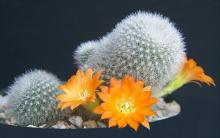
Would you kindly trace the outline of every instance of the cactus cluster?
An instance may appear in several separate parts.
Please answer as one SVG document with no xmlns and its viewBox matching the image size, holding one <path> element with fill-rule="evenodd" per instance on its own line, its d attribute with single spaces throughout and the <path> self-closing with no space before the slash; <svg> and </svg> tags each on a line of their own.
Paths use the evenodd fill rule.
<svg viewBox="0 0 220 138">
<path fill-rule="evenodd" d="M 7 108 L 7 114 L 11 117 L 15 119 L 17 125 L 24 126 L 30 125 L 34 125 L 38 126 L 45 123 L 49 121 L 52 121 L 65 117 L 65 115 L 68 115 L 67 111 L 62 111 L 57 110 L 57 106 L 56 95 L 60 93 L 60 92 L 57 88 L 61 83 L 61 82 L 57 77 L 52 74 L 42 70 L 34 70 L 26 73 L 16 78 L 14 82 L 9 88 L 7 94 L 8 92 L 7 99 L 7 106 L 11 108 Z"/>
<path fill-rule="evenodd" d="M 173 23 L 171 23 L 169 19 L 160 15 L 146 12 L 138 12 L 133 14 L 132 14 L 117 24 L 113 31 L 109 33 L 105 36 L 98 40 L 87 43 L 84 43 L 79 46 L 75 53 L 75 58 L 77 62 L 82 69 L 89 67 L 93 68 L 95 70 L 101 70 L 103 75 L 103 79 L 109 80 L 111 76 L 115 76 L 118 78 L 122 78 L 126 73 L 137 78 L 137 79 L 144 80 L 145 84 L 152 86 L 153 92 L 155 94 L 160 90 L 172 79 L 179 69 L 181 64 L 184 60 L 185 53 L 184 42 L 181 34 L 175 27 Z"/>
</svg>

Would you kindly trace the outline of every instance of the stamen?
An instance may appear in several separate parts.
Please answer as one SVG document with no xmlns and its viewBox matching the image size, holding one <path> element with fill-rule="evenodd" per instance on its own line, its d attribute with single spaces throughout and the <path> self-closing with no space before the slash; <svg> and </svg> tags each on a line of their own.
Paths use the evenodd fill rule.
<svg viewBox="0 0 220 138">
<path fill-rule="evenodd" d="M 119 112 L 120 112 L 127 115 L 128 114 L 135 112 L 136 109 L 134 104 L 134 100 L 132 99 L 121 99 L 123 100 L 119 100 L 117 103 L 116 108 L 118 111 Z"/>
<path fill-rule="evenodd" d="M 86 98 L 90 96 L 90 93 L 86 90 L 84 90 L 78 93 L 80 99 L 82 100 L 86 100 Z"/>
</svg>

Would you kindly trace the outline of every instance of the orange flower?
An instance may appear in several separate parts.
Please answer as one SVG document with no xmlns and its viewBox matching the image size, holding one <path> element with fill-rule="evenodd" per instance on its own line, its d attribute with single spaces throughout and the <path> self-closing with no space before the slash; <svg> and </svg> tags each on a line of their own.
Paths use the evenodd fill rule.
<svg viewBox="0 0 220 138">
<path fill-rule="evenodd" d="M 187 58 L 185 62 L 182 66 L 180 70 L 174 78 L 174 79 L 170 81 L 168 85 L 159 92 L 156 96 L 157 97 L 162 97 L 172 93 L 176 90 L 183 86 L 184 85 L 190 82 L 200 82 L 205 83 L 209 85 L 213 85 L 215 86 L 214 80 L 209 76 L 205 74 L 203 68 L 197 65 L 197 63 L 192 59 L 187 60 Z"/>
<path fill-rule="evenodd" d="M 101 114 L 101 119 L 109 119 L 109 127 L 112 127 L 118 125 L 119 128 L 122 128 L 128 125 L 134 129 L 137 130 L 139 126 L 139 123 L 148 128 L 149 128 L 149 123 L 147 118 L 146 117 L 154 115 L 154 113 L 149 107 L 155 103 L 156 103 L 156 99 L 151 97 L 151 88 L 149 87 L 144 87 L 144 85 L 143 81 L 135 81 L 133 77 L 125 76 L 123 80 L 118 80 L 114 78 L 111 79 L 109 88 L 102 85 L 101 90 L 98 94 L 103 103 L 95 108 L 94 112 L 98 114 Z"/>
<path fill-rule="evenodd" d="M 190 59 L 186 61 L 182 68 L 180 73 L 181 75 L 184 79 L 186 83 L 192 81 L 197 81 L 205 83 L 208 85 L 215 85 L 215 84 L 212 78 L 204 73 L 204 71 L 202 67 L 196 65 L 198 64 L 192 59 Z"/>
<path fill-rule="evenodd" d="M 71 107 L 72 110 L 79 106 L 81 104 L 85 104 L 91 102 L 95 102 L 96 98 L 96 90 L 100 85 L 103 81 L 99 79 L 101 74 L 98 71 L 97 73 L 93 75 L 93 72 L 90 68 L 86 70 L 86 73 L 84 73 L 80 68 L 77 72 L 76 75 L 74 75 L 70 78 L 66 84 L 60 86 L 59 89 L 65 92 L 57 96 L 57 100 L 59 101 L 58 108 L 61 108 L 62 110 L 68 107 Z"/>
</svg>

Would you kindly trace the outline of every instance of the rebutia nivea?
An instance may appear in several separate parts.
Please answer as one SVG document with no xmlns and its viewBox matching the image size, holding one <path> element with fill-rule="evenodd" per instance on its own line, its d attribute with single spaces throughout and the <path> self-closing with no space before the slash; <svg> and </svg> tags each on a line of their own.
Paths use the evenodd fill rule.
<svg viewBox="0 0 220 138">
<path fill-rule="evenodd" d="M 83 69 L 90 67 L 95 70 L 101 70 L 104 78 L 102 79 L 109 80 L 111 76 L 115 76 L 118 78 L 122 78 L 126 73 L 137 78 L 137 79 L 144 80 L 145 85 L 151 85 L 154 94 L 161 90 L 174 76 L 178 71 L 181 65 L 184 60 L 185 52 L 185 45 L 181 33 L 177 30 L 172 22 L 167 18 L 162 16 L 162 15 L 145 12 L 138 12 L 130 15 L 117 24 L 113 31 L 109 33 L 105 36 L 100 39 L 95 41 L 91 41 L 81 44 L 78 48 L 75 53 L 75 58 L 80 67 Z"/>
<path fill-rule="evenodd" d="M 13 84 L 9 87 L 8 91 L 8 95 L 6 96 L 7 100 L 7 106 L 9 107 L 7 113 L 9 116 L 15 119 L 17 125 L 25 126 L 28 125 L 34 125 L 38 126 L 47 122 L 62 118 L 69 114 L 65 111 L 61 112 L 62 111 L 57 110 L 57 106 L 56 95 L 62 92 L 56 88 L 61 84 L 61 82 L 57 77 L 52 74 L 42 70 L 34 70 L 26 73 L 16 78 Z"/>
</svg>

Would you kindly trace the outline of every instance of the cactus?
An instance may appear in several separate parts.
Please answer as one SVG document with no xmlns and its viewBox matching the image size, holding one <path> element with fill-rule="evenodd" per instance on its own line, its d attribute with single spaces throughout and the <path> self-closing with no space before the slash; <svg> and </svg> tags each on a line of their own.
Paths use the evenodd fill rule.
<svg viewBox="0 0 220 138">
<path fill-rule="evenodd" d="M 181 34 L 170 21 L 169 19 L 160 15 L 146 12 L 137 12 L 129 16 L 116 25 L 112 32 L 103 37 L 99 40 L 93 42 L 92 50 L 88 53 L 89 52 L 83 52 L 87 49 L 91 48 L 91 45 L 80 45 L 80 46 L 75 53 L 75 58 L 82 69 L 83 68 L 90 67 L 95 70 L 102 70 L 103 78 L 108 81 L 112 75 L 118 78 L 122 78 L 126 73 L 137 78 L 144 81 L 146 85 L 152 86 L 153 94 L 155 94 L 159 91 L 172 79 L 179 69 L 181 64 L 184 60 L 185 52 L 185 45 Z M 81 59 L 80 57 L 87 57 L 87 61 Z"/>
<path fill-rule="evenodd" d="M 7 106 L 9 107 L 6 112 L 10 117 L 15 119 L 17 125 L 24 126 L 30 125 L 34 125 L 38 126 L 45 123 L 49 121 L 53 121 L 57 119 L 60 119 L 68 115 L 67 111 L 60 112 L 62 111 L 57 110 L 57 102 L 55 96 L 61 92 L 56 88 L 61 84 L 61 82 L 57 77 L 52 74 L 42 70 L 34 70 L 26 73 L 16 78 L 14 83 L 10 86 L 7 92 L 8 93 L 7 98 Z"/>
<path fill-rule="evenodd" d="M 74 56 L 75 59 L 77 59 L 77 61 L 81 61 L 77 63 L 80 64 L 85 65 L 85 61 L 86 62 L 93 51 L 93 49 L 95 46 L 97 42 L 98 41 L 87 41 L 89 42 L 82 43 L 78 48 L 75 53 Z"/>
</svg>

